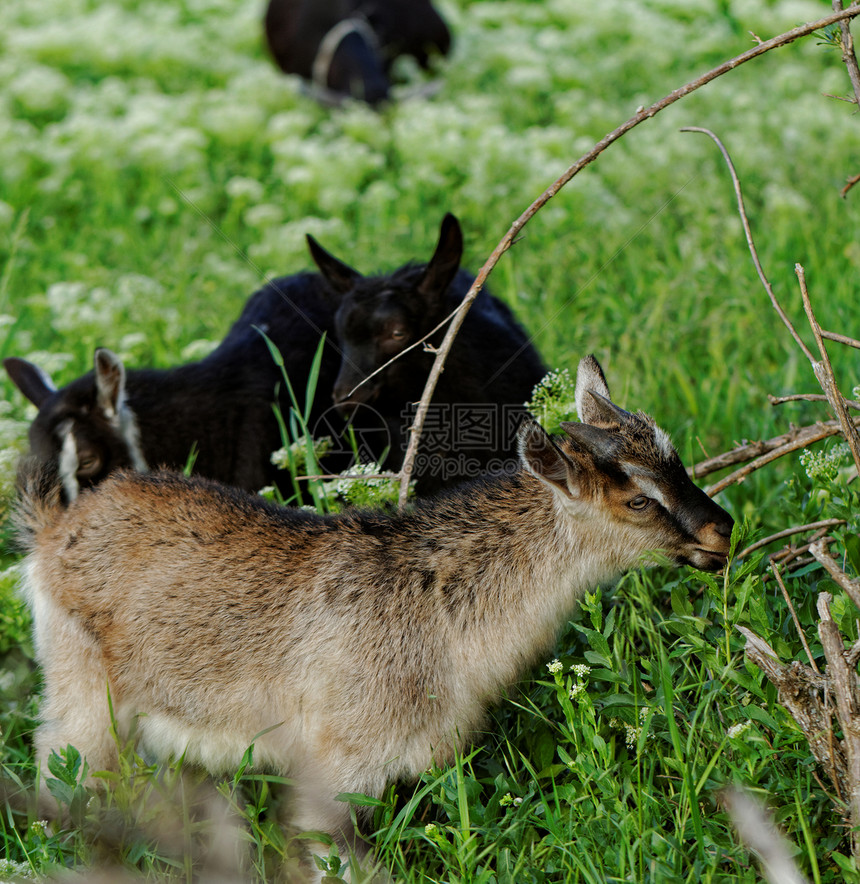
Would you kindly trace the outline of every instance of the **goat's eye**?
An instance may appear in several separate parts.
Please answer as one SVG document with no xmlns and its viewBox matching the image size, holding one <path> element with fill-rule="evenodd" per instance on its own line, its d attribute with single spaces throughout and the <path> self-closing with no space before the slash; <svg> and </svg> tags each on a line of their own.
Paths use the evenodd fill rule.
<svg viewBox="0 0 860 884">
<path fill-rule="evenodd" d="M 78 474 L 85 477 L 89 477 L 95 474 L 99 469 L 101 465 L 101 459 L 97 456 L 94 455 L 90 456 L 84 456 L 79 459 L 78 466 Z"/>
<path fill-rule="evenodd" d="M 628 504 L 632 509 L 641 511 L 648 507 L 652 500 L 652 499 L 645 496 L 638 496 L 630 500 Z"/>
<path fill-rule="evenodd" d="M 406 338 L 406 331 L 401 328 L 395 328 L 391 330 L 390 335 L 391 338 L 396 341 L 400 341 Z"/>
</svg>

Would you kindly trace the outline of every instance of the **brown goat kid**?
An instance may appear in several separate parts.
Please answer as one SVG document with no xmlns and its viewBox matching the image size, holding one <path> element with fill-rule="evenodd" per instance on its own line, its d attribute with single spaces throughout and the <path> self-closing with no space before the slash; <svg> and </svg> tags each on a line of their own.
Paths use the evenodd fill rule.
<svg viewBox="0 0 860 884">
<path fill-rule="evenodd" d="M 294 780 L 291 821 L 299 828 L 330 832 L 341 846 L 363 855 L 367 848 L 352 830 L 349 806 L 333 799 L 342 792 L 379 796 L 392 780 L 417 777 L 432 761 L 447 763 L 480 724 L 487 705 L 549 649 L 579 595 L 659 549 L 676 561 L 715 571 L 725 566 L 733 522 L 727 513 L 692 484 L 666 434 L 647 415 L 629 413 L 612 404 L 600 366 L 589 356 L 579 366 L 576 399 L 581 423 L 565 424 L 565 436 L 552 441 L 536 423 L 526 422 L 519 435 L 521 467 L 515 474 L 478 481 L 398 515 L 355 511 L 327 517 L 273 506 L 234 489 L 169 474 L 116 474 L 63 510 L 54 478 L 22 469 L 19 529 L 29 551 L 25 580 L 45 686 L 42 721 L 35 739 L 40 760 L 71 743 L 86 757 L 91 771 L 117 768 L 117 749 L 110 731 L 108 690 L 121 735 L 135 730 L 146 751 L 159 758 L 181 755 L 213 772 L 233 771 L 257 734 L 254 760 Z"/>
</svg>

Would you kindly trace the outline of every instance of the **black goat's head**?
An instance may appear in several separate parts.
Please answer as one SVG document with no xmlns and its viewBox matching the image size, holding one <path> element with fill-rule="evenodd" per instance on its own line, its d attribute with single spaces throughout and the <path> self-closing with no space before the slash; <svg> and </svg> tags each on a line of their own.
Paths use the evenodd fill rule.
<svg viewBox="0 0 860 884">
<path fill-rule="evenodd" d="M 403 358 L 378 374 L 370 376 L 396 355 L 425 336 L 445 317 L 448 304 L 445 296 L 459 269 L 463 248 L 462 232 L 456 217 L 449 213 L 443 219 L 438 243 L 430 261 L 425 264 L 410 263 L 387 275 L 365 277 L 323 249 L 311 235 L 307 236 L 310 252 L 328 285 L 330 299 L 335 313 L 335 334 L 342 351 L 342 363 L 333 391 L 333 399 L 343 413 L 349 414 L 357 403 L 370 403 L 385 395 L 388 390 L 416 371 L 415 361 Z M 426 360 L 421 360 L 421 378 L 426 378 L 427 368 Z M 413 351 L 420 356 L 421 349 Z"/>
<path fill-rule="evenodd" d="M 94 370 L 58 390 L 48 375 L 34 364 L 16 357 L 5 358 L 4 366 L 10 378 L 27 399 L 40 409 L 29 430 L 30 454 L 39 460 L 56 464 L 62 479 L 66 501 L 74 500 L 80 489 L 97 484 L 115 469 L 128 466 L 140 470 L 147 469 L 140 446 L 135 418 L 125 399 L 125 371 L 121 360 L 109 350 L 100 348 L 95 351 Z"/>
</svg>

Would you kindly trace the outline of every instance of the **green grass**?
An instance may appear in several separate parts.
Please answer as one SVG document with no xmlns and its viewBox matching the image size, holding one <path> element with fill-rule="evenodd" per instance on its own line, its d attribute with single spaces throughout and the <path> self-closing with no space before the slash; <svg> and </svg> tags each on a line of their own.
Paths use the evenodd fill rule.
<svg viewBox="0 0 860 884">
<path fill-rule="evenodd" d="M 405 97 L 379 116 L 359 104 L 334 111 L 318 107 L 272 68 L 262 49 L 257 6 L 224 0 L 121 2 L 13 0 L 0 5 L 0 354 L 32 357 L 65 383 L 90 366 L 94 346 L 109 345 L 132 365 L 174 365 L 218 340 L 263 279 L 308 268 L 305 232 L 364 273 L 430 257 L 444 211 L 457 213 L 467 236 L 467 266 L 477 270 L 513 220 L 563 169 L 634 112 L 751 45 L 750 30 L 764 39 L 831 10 L 825 1 L 580 3 L 563 0 L 448 0 L 440 5 L 457 34 L 438 95 L 429 102 Z M 560 676 L 538 666 L 490 713 L 485 731 L 457 765 L 391 791 L 375 810 L 377 855 L 405 881 L 520 882 L 752 882 L 759 874 L 718 801 L 721 787 L 739 781 L 766 799 L 797 850 L 797 861 L 814 882 L 858 881 L 838 815 L 801 735 L 757 670 L 744 664 L 738 623 L 762 633 L 785 659 L 806 659 L 781 595 L 756 561 L 742 563 L 725 579 L 658 568 L 630 574 L 586 603 L 559 639 Z M 723 162 L 709 138 L 678 132 L 685 125 L 707 126 L 719 134 L 735 158 L 763 265 L 792 319 L 810 344 L 793 267 L 802 262 L 822 325 L 856 337 L 859 193 L 838 197 L 845 178 L 856 173 L 857 120 L 850 105 L 823 96 L 849 90 L 837 51 L 809 38 L 734 71 L 629 133 L 550 202 L 492 274 L 489 287 L 516 309 L 550 365 L 572 370 L 584 353 L 595 352 L 621 405 L 653 413 L 688 461 L 828 416 L 819 404 L 768 405 L 766 395 L 818 391 L 809 366 L 776 318 L 752 268 Z M 0 580 L 0 774 L 31 792 L 37 778 L 30 745 L 39 688 L 25 607 L 16 594 L 15 552 L 5 542 Z M 746 538 L 824 516 L 847 514 L 845 550 L 855 571 L 856 490 L 809 478 L 796 459 L 787 459 L 723 493 L 721 502 L 745 523 Z M 158 841 L 154 799 L 168 795 L 191 845 L 199 827 L 177 774 L 138 774 L 118 782 L 106 808 L 136 823 L 108 857 L 129 868 L 188 879 L 188 855 Z M 0 853 L 37 875 L 106 859 L 89 826 L 46 833 L 33 807 L 3 812 Z M 276 880 L 286 855 L 297 852 L 277 827 L 273 784 L 251 766 L 217 788 L 242 825 L 255 877 Z M 6 380 L 0 378 L 0 499 L 7 503 L 31 411 Z M 855 611 L 820 570 L 808 566 L 787 582 L 815 655 L 815 597 L 822 588 L 836 593 L 834 611 L 847 637 L 856 639 Z M 859 382 L 853 353 L 832 347 L 834 364 L 845 393 Z M 591 667 L 583 680 L 569 672 L 573 663 Z"/>
</svg>

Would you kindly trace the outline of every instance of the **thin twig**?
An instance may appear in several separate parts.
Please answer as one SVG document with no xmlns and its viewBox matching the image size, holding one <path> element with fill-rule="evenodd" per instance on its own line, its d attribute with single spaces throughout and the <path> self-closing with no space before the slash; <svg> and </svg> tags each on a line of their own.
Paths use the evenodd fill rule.
<svg viewBox="0 0 860 884">
<path fill-rule="evenodd" d="M 821 334 L 821 330 L 814 313 L 806 284 L 804 268 L 800 264 L 796 264 L 795 269 L 799 282 L 805 310 L 822 358 L 819 362 L 811 359 L 813 370 L 841 425 L 843 434 L 851 450 L 858 474 L 860 474 L 860 435 L 847 413 L 842 395 L 838 388 L 828 354 Z"/>
<path fill-rule="evenodd" d="M 745 209 L 740 182 L 730 155 L 718 136 L 709 129 L 698 127 L 683 127 L 681 132 L 699 132 L 707 135 L 714 141 L 721 153 L 727 165 L 733 184 L 736 196 L 738 210 L 754 266 L 773 307 L 799 346 L 812 362 L 813 357 L 793 326 L 787 315 L 779 303 L 771 286 L 764 272 L 760 262 Z"/>
<path fill-rule="evenodd" d="M 840 196 L 844 199 L 846 198 L 848 193 L 856 184 L 860 183 L 860 174 L 858 174 L 849 178 L 845 186 L 840 190 Z"/>
<path fill-rule="evenodd" d="M 846 523 L 846 520 L 834 518 L 785 529 L 772 535 L 762 539 L 752 544 L 735 556 L 735 559 L 740 559 L 753 552 L 778 540 L 804 532 L 833 527 Z"/>
<path fill-rule="evenodd" d="M 810 665 L 816 674 L 821 675 L 811 651 L 792 602 L 778 569 L 772 562 L 771 565 L 771 570 L 781 590 L 788 607 L 796 629 L 807 655 Z"/>
<path fill-rule="evenodd" d="M 437 353 L 416 412 L 410 432 L 410 438 L 401 472 L 400 505 L 405 505 L 410 480 L 424 423 L 432 396 L 455 337 L 471 305 L 484 285 L 489 274 L 532 217 L 576 175 L 612 144 L 636 126 L 727 72 L 772 50 L 789 44 L 800 38 L 840 21 L 850 19 L 860 14 L 860 7 L 853 7 L 795 28 L 790 31 L 759 44 L 742 54 L 722 63 L 697 79 L 681 87 L 647 108 L 641 108 L 627 121 L 607 135 L 578 160 L 521 214 L 513 223 L 480 270 L 452 320 Z"/>
<path fill-rule="evenodd" d="M 826 331 L 822 329 L 821 334 L 822 337 L 860 350 L 860 341 L 857 340 L 838 333 Z"/>
<path fill-rule="evenodd" d="M 359 480 L 376 479 L 384 479 L 399 480 L 401 474 L 393 472 L 381 472 L 374 474 L 331 474 L 301 475 L 295 477 L 297 481 L 327 480 L 325 481 L 338 480 L 355 481 Z"/>
<path fill-rule="evenodd" d="M 793 401 L 828 401 L 827 397 L 822 394 L 794 394 L 780 397 L 768 395 L 768 401 L 773 405 L 778 405 Z M 856 410 L 860 410 L 860 403 L 852 400 L 843 399 L 845 406 Z"/>
<path fill-rule="evenodd" d="M 424 336 L 403 349 L 394 356 L 361 380 L 348 394 L 347 398 L 351 398 L 356 391 L 375 376 L 383 372 L 393 363 L 415 348 L 423 344 L 431 337 L 440 330 L 453 319 L 460 307 L 459 306 L 448 315 Z"/>
</svg>

